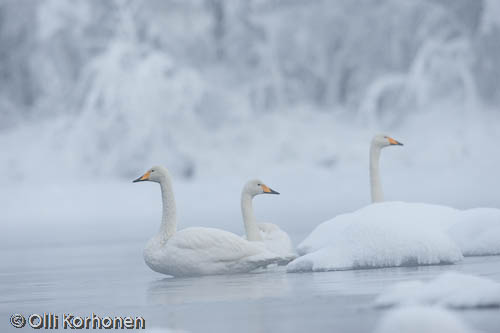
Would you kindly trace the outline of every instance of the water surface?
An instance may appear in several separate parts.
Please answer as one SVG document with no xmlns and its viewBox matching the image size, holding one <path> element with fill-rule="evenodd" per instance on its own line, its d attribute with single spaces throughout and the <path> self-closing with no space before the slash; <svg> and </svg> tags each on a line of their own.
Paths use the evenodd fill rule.
<svg viewBox="0 0 500 333">
<path fill-rule="evenodd" d="M 0 331 L 5 332 L 33 331 L 28 327 L 16 329 L 9 325 L 9 318 L 12 313 L 25 314 L 49 312 L 58 314 L 67 313 L 88 317 L 93 312 L 101 316 L 140 316 L 145 317 L 147 328 L 166 328 L 200 332 L 305 332 L 372 332 L 381 315 L 387 310 L 374 309 L 370 304 L 380 292 L 397 282 L 414 279 L 430 279 L 443 272 L 451 270 L 484 276 L 500 281 L 500 256 L 466 258 L 461 264 L 451 265 L 391 268 L 313 273 L 287 274 L 281 268 L 259 273 L 191 278 L 168 278 L 150 271 L 143 262 L 141 254 L 143 243 L 132 243 L 124 244 L 17 249 L 2 250 L 2 271 L 0 275 Z M 476 310 L 456 311 L 470 326 L 488 332 L 500 332 L 500 309 L 482 309 Z"/>
</svg>

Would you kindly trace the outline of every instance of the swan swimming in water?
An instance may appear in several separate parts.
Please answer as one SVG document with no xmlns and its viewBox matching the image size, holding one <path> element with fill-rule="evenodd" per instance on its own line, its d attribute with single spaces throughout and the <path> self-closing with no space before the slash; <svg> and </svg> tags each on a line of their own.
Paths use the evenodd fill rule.
<svg viewBox="0 0 500 333">
<path fill-rule="evenodd" d="M 279 255 L 282 259 L 281 264 L 285 264 L 294 259 L 296 256 L 293 249 L 291 240 L 287 233 L 280 229 L 277 225 L 270 223 L 257 223 L 253 211 L 252 201 L 255 196 L 263 194 L 278 194 L 280 193 L 271 189 L 260 180 L 257 179 L 248 181 L 243 188 L 241 196 L 241 208 L 246 235 L 246 239 L 253 242 L 263 242 L 268 250 Z"/>
<path fill-rule="evenodd" d="M 386 135 L 382 134 L 378 134 L 373 137 L 371 142 L 370 151 L 370 176 L 371 194 L 371 198 L 373 203 L 378 202 L 384 202 L 379 169 L 379 162 L 381 151 L 383 148 L 394 145 L 398 145 L 403 146 L 403 144 Z"/>
<path fill-rule="evenodd" d="M 174 276 L 186 276 L 228 274 L 249 272 L 281 261 L 280 257 L 266 249 L 264 245 L 258 242 L 250 242 L 232 233 L 220 229 L 201 227 L 192 227 L 177 231 L 176 210 L 175 200 L 172 188 L 171 178 L 167 169 L 161 166 L 155 166 L 133 182 L 151 181 L 159 183 L 161 188 L 163 206 L 162 221 L 159 232 L 146 244 L 143 254 L 146 263 L 153 271 Z"/>
</svg>

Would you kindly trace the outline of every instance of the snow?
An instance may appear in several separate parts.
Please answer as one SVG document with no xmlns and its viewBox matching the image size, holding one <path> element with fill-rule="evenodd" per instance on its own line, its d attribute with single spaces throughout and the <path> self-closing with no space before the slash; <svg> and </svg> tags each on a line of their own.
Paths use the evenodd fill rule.
<svg viewBox="0 0 500 333">
<path fill-rule="evenodd" d="M 478 208 L 464 211 L 459 215 L 458 220 L 449 230 L 450 235 L 460 248 L 465 256 L 494 255 L 500 254 L 500 210 L 492 208 Z"/>
<path fill-rule="evenodd" d="M 446 332 L 461 333 L 469 333 L 473 332 L 463 321 L 450 311 L 437 307 L 430 307 L 415 306 L 411 307 L 406 307 L 395 309 L 384 315 L 374 332 L 379 333 L 442 333 Z"/>
<path fill-rule="evenodd" d="M 500 210 L 492 208 L 479 208 L 460 211 L 446 206 L 416 203 L 387 202 L 380 204 L 373 204 L 352 213 L 342 214 L 317 226 L 297 247 L 297 252 L 303 256 L 289 264 L 288 271 L 321 271 L 357 268 L 455 263 L 463 256 L 492 255 L 500 254 Z"/>
<path fill-rule="evenodd" d="M 459 211 L 446 207 L 426 204 L 395 202 L 386 202 L 371 205 L 349 214 L 344 214 L 324 223 L 312 232 L 299 246 L 299 251 L 303 253 L 308 251 L 311 252 L 291 262 L 288 266 L 288 272 L 339 270 L 358 268 L 369 268 L 395 266 L 443 264 L 449 264 L 459 262 L 463 257 L 461 251 L 444 231 L 453 223 Z"/>
<path fill-rule="evenodd" d="M 487 278 L 454 272 L 447 272 L 442 274 L 433 280 L 425 282 L 417 280 L 401 282 L 397 284 L 377 297 L 374 303 L 378 306 L 411 305 L 436 305 L 454 308 L 473 308 L 496 307 L 500 307 L 500 283 L 494 281 Z"/>
</svg>

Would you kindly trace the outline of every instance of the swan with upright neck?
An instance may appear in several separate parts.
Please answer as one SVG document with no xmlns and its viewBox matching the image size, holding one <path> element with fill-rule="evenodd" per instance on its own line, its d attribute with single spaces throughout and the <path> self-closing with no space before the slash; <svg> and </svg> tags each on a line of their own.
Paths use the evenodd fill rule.
<svg viewBox="0 0 500 333">
<path fill-rule="evenodd" d="M 383 202 L 384 200 L 382 189 L 379 166 L 379 162 L 381 151 L 384 148 L 389 146 L 398 145 L 402 146 L 403 144 L 388 136 L 383 134 L 378 134 L 373 137 L 371 142 L 369 155 L 370 159 L 370 164 L 369 168 L 370 176 L 371 198 L 373 203 L 378 202 Z"/>
<path fill-rule="evenodd" d="M 279 195 L 279 192 L 275 191 L 262 182 L 261 180 L 256 179 L 249 181 L 244 185 L 241 196 L 241 208 L 246 235 L 246 239 L 253 242 L 263 242 L 267 249 L 274 253 L 278 254 L 282 259 L 281 264 L 285 264 L 294 259 L 296 256 L 293 249 L 291 240 L 287 233 L 280 228 L 276 224 L 268 223 L 257 223 L 254 213 L 252 203 L 255 196 L 263 194 L 272 194 Z"/>
<path fill-rule="evenodd" d="M 459 261 L 463 256 L 474 255 L 500 255 L 500 210 L 495 208 L 479 208 L 462 211 L 446 206 L 421 203 L 395 202 L 383 202 L 383 197 L 379 172 L 379 160 L 381 151 L 384 147 L 403 144 L 385 135 L 376 135 L 371 142 L 370 151 L 370 179 L 372 204 L 353 212 L 339 215 L 317 226 L 299 245 L 297 251 L 302 256 L 291 262 L 287 267 L 288 272 L 305 271 L 322 271 L 336 269 L 348 269 L 366 267 L 380 267 L 410 265 L 451 263 Z"/>
<path fill-rule="evenodd" d="M 220 229 L 201 227 L 192 227 L 177 231 L 176 207 L 171 178 L 167 169 L 161 166 L 155 166 L 148 170 L 145 174 L 138 178 L 134 182 L 150 181 L 159 183 L 161 188 L 163 208 L 162 213 L 162 221 L 158 233 L 146 244 L 143 254 L 146 263 L 153 271 L 174 276 L 192 276 L 243 273 L 252 271 L 282 261 L 279 256 L 266 249 L 264 245 L 258 242 L 250 242 L 232 233 Z"/>
<path fill-rule="evenodd" d="M 450 236 L 458 245 L 465 256 L 472 255 L 496 255 L 500 254 L 500 210 L 496 208 L 475 208 L 462 211 L 456 214 L 452 213 L 456 217 L 455 222 L 447 231 Z M 372 203 L 384 202 L 379 171 L 379 160 L 381 149 L 393 145 L 404 145 L 384 134 L 379 134 L 373 137 L 370 149 L 370 175 Z M 432 205 L 435 212 L 438 212 L 438 218 L 449 215 L 447 213 L 454 209 L 444 206 Z M 421 206 L 420 210 L 425 211 L 430 211 L 429 204 L 425 208 Z M 408 203 L 409 208 L 412 204 Z"/>
<path fill-rule="evenodd" d="M 380 178 L 379 161 L 382 148 L 403 144 L 386 135 L 378 134 L 372 139 L 370 147 L 370 163 L 369 167 L 372 204 L 353 212 L 339 215 L 317 226 L 305 240 L 300 243 L 297 250 L 301 256 L 287 265 L 287 272 L 336 270 L 414 265 L 449 264 L 460 261 L 463 257 L 461 251 L 445 231 L 453 225 L 458 215 L 458 211 L 448 207 L 420 203 L 384 202 Z"/>
<path fill-rule="evenodd" d="M 382 189 L 379 166 L 380 155 L 383 148 L 396 145 L 402 146 L 403 144 L 389 136 L 384 134 L 376 134 L 371 141 L 369 153 L 369 168 L 371 195 L 372 203 L 379 203 L 384 201 Z M 298 255 L 304 255 L 319 249 L 329 243 L 332 234 L 340 232 L 345 227 L 346 223 L 351 223 L 351 219 L 347 218 L 349 214 L 343 214 L 322 223 L 315 228 L 308 237 L 301 242 L 297 248 Z"/>
</svg>

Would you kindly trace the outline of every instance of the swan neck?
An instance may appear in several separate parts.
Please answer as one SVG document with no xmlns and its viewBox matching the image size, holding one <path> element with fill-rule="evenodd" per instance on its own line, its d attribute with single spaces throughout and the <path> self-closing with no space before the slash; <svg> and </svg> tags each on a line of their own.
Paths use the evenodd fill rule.
<svg viewBox="0 0 500 333">
<path fill-rule="evenodd" d="M 381 182 L 379 167 L 379 162 L 381 149 L 378 145 L 372 144 L 370 150 L 370 175 L 371 197 L 372 203 L 380 202 L 384 201 L 382 189 Z"/>
<path fill-rule="evenodd" d="M 252 201 L 253 197 L 249 194 L 244 192 L 243 191 L 241 199 L 241 205 L 244 224 L 246 234 L 248 241 L 262 241 L 262 239 L 253 211 Z"/>
<path fill-rule="evenodd" d="M 159 232 L 164 238 L 166 240 L 175 235 L 177 223 L 176 218 L 176 207 L 175 200 L 171 183 L 168 179 L 164 178 L 160 181 L 161 192 L 162 194 L 162 221 Z"/>
</svg>

